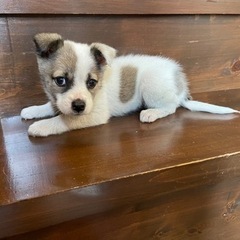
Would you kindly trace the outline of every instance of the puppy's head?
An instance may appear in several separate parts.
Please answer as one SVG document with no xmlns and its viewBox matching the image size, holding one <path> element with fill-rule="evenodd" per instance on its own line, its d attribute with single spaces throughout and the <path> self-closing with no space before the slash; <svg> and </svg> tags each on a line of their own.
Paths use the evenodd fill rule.
<svg viewBox="0 0 240 240">
<path fill-rule="evenodd" d="M 63 40 L 59 34 L 51 33 L 42 33 L 35 35 L 34 40 L 37 56 L 39 70 L 45 91 L 50 100 L 57 110 L 63 114 L 72 115 L 88 114 L 92 111 L 96 97 L 105 82 L 103 76 L 107 65 L 110 65 L 116 54 L 116 50 L 104 44 L 98 43 L 94 43 L 90 45 L 77 43 L 67 40 Z"/>
</svg>

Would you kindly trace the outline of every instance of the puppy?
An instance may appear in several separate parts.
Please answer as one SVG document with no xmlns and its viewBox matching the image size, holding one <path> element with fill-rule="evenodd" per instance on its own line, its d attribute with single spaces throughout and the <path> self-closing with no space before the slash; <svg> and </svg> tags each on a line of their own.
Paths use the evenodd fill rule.
<svg viewBox="0 0 240 240">
<path fill-rule="evenodd" d="M 93 43 L 89 45 L 62 39 L 60 35 L 53 33 L 39 33 L 34 38 L 36 49 L 38 65 L 41 78 L 44 89 L 50 101 L 42 106 L 33 106 L 25 108 L 20 112 L 23 119 L 29 119 L 51 117 L 47 119 L 38 121 L 32 124 L 29 128 L 28 133 L 33 136 L 46 136 L 56 134 L 60 134 L 71 130 L 89 127 L 107 123 L 111 116 L 122 116 L 139 109 L 143 109 L 140 113 L 140 122 L 149 123 L 174 113 L 178 107 L 182 106 L 192 111 L 201 111 L 220 114 L 237 113 L 240 112 L 233 109 L 200 102 L 191 100 L 186 77 L 180 65 L 170 59 L 158 56 L 136 55 L 131 55 L 116 57 L 116 49 L 101 43 Z"/>
</svg>

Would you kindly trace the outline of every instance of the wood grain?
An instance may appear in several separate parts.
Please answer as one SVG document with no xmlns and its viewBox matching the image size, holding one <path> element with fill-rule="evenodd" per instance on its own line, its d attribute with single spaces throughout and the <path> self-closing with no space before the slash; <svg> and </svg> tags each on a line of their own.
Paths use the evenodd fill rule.
<svg viewBox="0 0 240 240">
<path fill-rule="evenodd" d="M 0 53 L 9 53 L 11 50 L 11 45 L 9 35 L 8 33 L 7 18 L 2 16 L 1 18 L 0 16 L 0 30 L 1 34 L 0 41 Z"/>
<path fill-rule="evenodd" d="M 238 152 L 239 148 L 238 144 L 231 143 L 240 141 L 239 128 L 239 118 L 235 115 L 218 115 L 190 112 L 186 110 L 179 109 L 177 113 L 152 124 L 140 124 L 138 113 L 128 117 L 112 118 L 111 124 L 75 131 L 58 136 L 51 136 L 47 138 L 32 138 L 27 136 L 27 128 L 32 121 L 21 121 L 19 117 L 3 119 L 1 120 L 6 154 L 6 158 L 15 162 L 8 162 L 7 171 L 12 173 L 13 182 L 0 194 L 0 203 L 5 204 L 6 191 L 13 191 L 15 197 L 7 200 L 11 202 L 19 201 L 29 197 L 37 197 L 39 193 L 45 195 L 68 189 L 75 186 L 86 186 L 113 179 L 145 172 L 153 168 L 165 168 L 191 161 L 196 161 L 234 152 Z M 206 99 L 213 103 L 221 104 L 237 108 L 240 101 L 239 90 L 225 92 L 219 92 L 203 95 L 200 100 Z M 216 133 L 216 129 L 221 129 L 222 139 Z M 120 141 L 128 142 L 122 145 Z M 19 159 L 19 153 L 24 149 Z M 186 124 L 188 129 L 183 130 Z M 233 101 L 230 96 L 234 96 Z M 44 166 L 49 166 L 46 170 Z M 46 153 L 42 156 L 41 152 Z M 46 175 L 51 177 L 42 177 Z M 134 157 L 134 161 L 130 160 Z"/>
<path fill-rule="evenodd" d="M 156 0 L 141 0 L 141 3 L 137 0 L 122 1 L 118 0 L 113 1 L 109 0 L 98 1 L 94 0 L 84 0 L 80 1 L 72 0 L 66 2 L 65 0 L 52 1 L 44 0 L 39 1 L 23 0 L 8 0 L 6 1 L 1 1 L 0 12 L 4 14 L 239 14 L 240 4 L 238 0 L 231 0 L 231 2 L 224 0 L 184 0 L 179 1 L 175 0 L 166 1 L 162 0 L 154 1 Z"/>
<path fill-rule="evenodd" d="M 239 50 L 240 2 L 236 0 L 198 0 L 167 1 L 159 0 L 128 1 L 64 0 L 55 1 L 5 0 L 0 2 L 0 115 L 1 119 L 0 132 L 0 238 L 19 239 L 100 239 L 116 240 L 129 239 L 138 240 L 155 239 L 176 240 L 201 239 L 238 240 L 240 224 L 240 186 L 239 182 L 240 132 L 240 118 L 236 115 L 223 116 L 201 113 L 195 113 L 180 109 L 173 115 L 152 124 L 140 124 L 138 113 L 125 117 L 111 119 L 110 124 L 71 132 L 58 136 L 52 136 L 48 138 L 32 138 L 27 136 L 27 128 L 33 121 L 24 121 L 13 115 L 19 115 L 21 109 L 29 105 L 42 104 L 46 99 L 40 84 L 32 39 L 33 35 L 40 32 L 58 32 L 68 39 L 88 43 L 100 41 L 119 49 L 119 54 L 136 53 L 158 55 L 164 55 L 175 59 L 182 64 L 189 78 L 191 90 L 195 99 L 239 109 L 240 97 L 240 54 Z"/>
<path fill-rule="evenodd" d="M 1 137 L 0 167 L 3 173 L 0 183 L 0 199 L 0 237 L 28 232 L 68 221 L 75 221 L 65 224 L 43 230 L 36 234 L 48 239 L 64 232 L 70 236 L 77 234 L 94 239 L 95 234 L 103 237 L 99 239 L 114 239 L 110 236 L 120 236 L 116 239 L 145 239 L 164 230 L 164 226 L 170 226 L 165 234 L 171 239 L 175 236 L 193 236 L 198 233 L 196 229 L 207 235 L 216 233 L 218 223 L 222 227 L 227 220 L 230 227 L 225 226 L 218 234 L 232 234 L 235 238 L 240 221 L 230 221 L 231 216 L 240 219 L 238 205 L 231 210 L 227 209 L 229 203 L 235 199 L 237 205 L 238 198 L 234 197 L 239 188 L 239 175 L 240 117 L 233 115 L 223 116 L 201 113 L 195 113 L 180 109 L 176 114 L 160 120 L 152 124 L 144 124 L 140 123 L 136 114 L 127 117 L 115 118 L 107 125 L 74 131 L 58 136 L 54 136 L 47 138 L 29 138 L 26 133 L 29 122 L 21 121 L 18 117 L 1 119 L 2 132 Z M 239 89 L 225 92 L 207 93 L 196 95 L 197 98 L 236 107 L 240 100 Z M 77 223 L 82 227 L 76 228 Z"/>
<path fill-rule="evenodd" d="M 8 32 L 7 19 L 3 17 L 0 17 L 0 34 L 1 32 L 0 41 L 0 83 L 12 83 L 14 80 L 14 69 L 13 58 L 12 54 L 10 38 Z M 4 92 L 0 84 L 0 95 L 3 96 Z"/>
<path fill-rule="evenodd" d="M 95 16 L 94 18 L 83 16 L 70 16 L 66 17 L 9 17 L 8 22 L 12 46 L 14 65 L 14 81 L 25 90 L 24 96 L 20 90 L 16 97 L 16 101 L 24 101 L 23 107 L 27 105 L 36 104 L 35 97 L 31 100 L 33 93 L 40 94 L 40 86 L 33 45 L 32 40 L 33 35 L 39 32 L 57 32 L 63 35 L 67 39 L 89 43 L 97 41 L 103 42 L 112 46 L 118 49 L 120 54 L 132 53 L 151 54 L 155 55 L 160 54 L 173 58 L 180 62 L 183 66 L 189 78 L 191 91 L 192 93 L 240 88 L 239 75 L 240 69 L 236 68 L 240 58 L 238 44 L 240 37 L 240 33 L 238 30 L 240 23 L 240 16 L 127 16 L 123 17 L 119 16 L 107 18 L 103 16 Z M 44 98 L 43 91 L 41 97 L 38 101 L 42 102 Z M 2 106 L 2 112 L 8 112 L 8 110 Z M 17 114 L 21 109 L 16 109 Z M 28 103 L 25 98 L 29 99 Z M 36 90 L 34 86 L 38 86 Z"/>
<path fill-rule="evenodd" d="M 55 240 L 60 239 L 119 240 L 130 239 L 137 240 L 156 239 L 177 240 L 202 239 L 237 240 L 239 236 L 239 227 L 240 213 L 239 202 L 240 198 L 239 183 L 239 155 L 228 157 L 224 157 L 210 161 L 149 173 L 131 178 L 118 180 L 96 186 L 91 186 L 81 190 L 77 190 L 67 193 L 68 197 L 60 198 L 59 203 L 73 202 L 76 204 L 74 210 L 68 212 L 71 216 L 79 214 L 83 217 L 77 219 L 29 233 L 10 238 L 9 240 L 36 239 L 47 239 Z M 45 203 L 41 204 L 34 204 L 36 210 L 43 207 Z M 50 218 L 46 216 L 41 220 L 46 223 Z M 84 200 L 88 203 L 85 208 L 81 204 Z M 54 208 L 54 199 L 48 199 Z M 93 211 L 100 212 L 92 215 Z M 12 226 L 19 226 L 17 223 Z M 87 211 L 89 214 L 84 216 Z"/>
</svg>

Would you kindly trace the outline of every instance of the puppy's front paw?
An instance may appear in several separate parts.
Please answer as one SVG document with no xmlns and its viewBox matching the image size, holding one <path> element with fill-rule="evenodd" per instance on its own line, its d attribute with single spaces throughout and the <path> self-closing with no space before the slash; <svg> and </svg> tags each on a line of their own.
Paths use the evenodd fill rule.
<svg viewBox="0 0 240 240">
<path fill-rule="evenodd" d="M 56 117 L 49 119 L 41 120 L 36 122 L 29 126 L 28 133 L 30 136 L 39 137 L 45 137 L 51 135 L 59 134 L 70 130 L 69 129 L 67 126 L 62 120 L 60 116 L 56 116 Z"/>
<path fill-rule="evenodd" d="M 21 118 L 25 119 L 25 120 L 29 119 L 33 119 L 38 117 L 39 113 L 39 110 L 37 106 L 32 106 L 30 107 L 24 108 L 21 112 L 20 114 Z"/>
<path fill-rule="evenodd" d="M 36 137 L 45 137 L 51 134 L 51 129 L 50 129 L 48 124 L 44 121 L 46 120 L 41 120 L 36 122 L 31 125 L 30 126 L 28 130 L 28 134 L 31 136 Z"/>
</svg>

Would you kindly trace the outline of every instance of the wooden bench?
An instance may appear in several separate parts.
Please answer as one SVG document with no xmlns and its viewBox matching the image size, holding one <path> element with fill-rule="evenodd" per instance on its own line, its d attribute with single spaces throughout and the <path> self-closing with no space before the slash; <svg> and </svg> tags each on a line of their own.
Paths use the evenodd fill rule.
<svg viewBox="0 0 240 240">
<path fill-rule="evenodd" d="M 57 32 L 72 40 L 89 43 L 99 41 L 111 45 L 119 50 L 119 54 L 131 53 L 162 54 L 175 59 L 183 65 L 189 78 L 191 91 L 195 99 L 240 109 L 240 83 L 239 79 L 240 67 L 240 28 L 240 2 L 236 0 L 229 3 L 223 0 L 215 1 L 192 0 L 174 1 L 141 1 L 131 0 L 126 3 L 119 1 L 78 1 L 74 0 L 64 1 L 26 1 L 3 0 L 0 5 L 0 90 L 1 106 L 0 163 L 2 175 L 0 179 L 0 238 L 19 239 L 105 239 L 109 240 L 188 239 L 219 239 L 238 240 L 240 224 L 240 122 L 239 115 L 228 115 L 222 116 L 211 114 L 190 112 L 180 108 L 175 114 L 151 124 L 141 124 L 137 113 L 124 117 L 111 119 L 110 123 L 102 126 L 74 131 L 58 136 L 43 138 L 28 137 L 27 130 L 32 121 L 22 121 L 19 116 L 20 109 L 29 105 L 45 103 L 46 99 L 40 84 L 31 36 L 39 32 Z"/>
</svg>

